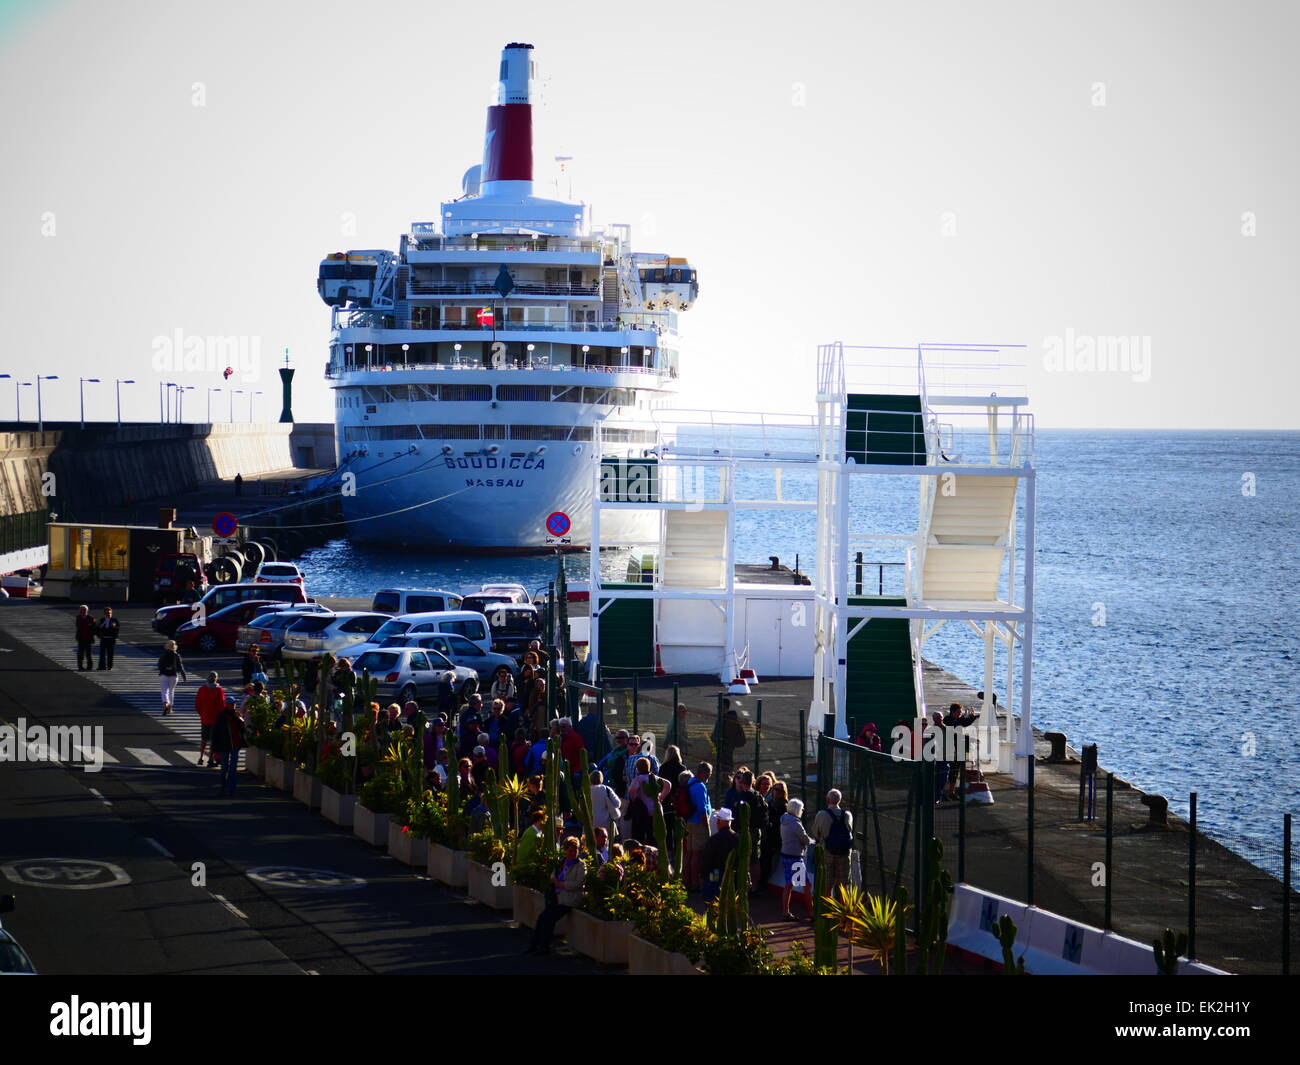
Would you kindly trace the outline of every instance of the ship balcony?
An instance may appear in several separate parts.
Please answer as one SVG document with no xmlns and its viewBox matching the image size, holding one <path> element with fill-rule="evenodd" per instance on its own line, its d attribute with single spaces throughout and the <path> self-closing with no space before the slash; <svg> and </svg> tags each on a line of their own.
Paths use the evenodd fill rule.
<svg viewBox="0 0 1300 1065">
<path fill-rule="evenodd" d="M 499 301 L 502 297 L 491 282 L 410 280 L 407 284 L 407 293 L 409 298 L 456 296 L 462 297 L 481 296 Z M 508 298 L 512 300 L 523 297 L 597 298 L 601 293 L 598 283 L 566 283 L 516 282 Z"/>
</svg>

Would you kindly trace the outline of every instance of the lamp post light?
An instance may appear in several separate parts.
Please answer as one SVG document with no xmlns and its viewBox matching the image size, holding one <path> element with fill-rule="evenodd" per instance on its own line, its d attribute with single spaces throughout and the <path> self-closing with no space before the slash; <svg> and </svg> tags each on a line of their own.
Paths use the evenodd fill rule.
<svg viewBox="0 0 1300 1065">
<path fill-rule="evenodd" d="M 212 423 L 211 402 L 213 392 L 219 392 L 223 390 L 222 388 L 213 386 L 207 386 L 207 420 L 210 425 Z"/>
<path fill-rule="evenodd" d="M 458 342 L 453 345 L 455 354 L 454 359 L 454 365 L 458 367 L 461 365 L 461 356 L 462 344 Z"/>
<path fill-rule="evenodd" d="M 253 391 L 249 390 L 249 423 L 253 423 L 253 411 L 254 397 L 264 394 L 262 391 Z"/>
<path fill-rule="evenodd" d="M 122 384 L 132 385 L 137 383 L 133 380 L 116 379 L 116 390 L 117 422 L 118 428 L 122 425 L 120 390 Z"/>
<path fill-rule="evenodd" d="M 234 402 L 234 396 L 238 394 L 243 394 L 244 390 L 238 390 L 232 389 L 229 394 L 230 398 L 229 422 L 233 424 Z"/>
<path fill-rule="evenodd" d="M 177 422 L 181 424 L 184 420 L 183 415 L 183 400 L 185 391 L 194 390 L 195 386 L 184 386 L 176 384 L 177 406 Z"/>
<path fill-rule="evenodd" d="M 526 361 L 528 368 L 532 368 L 535 348 L 535 343 L 529 343 L 526 345 L 527 357 Z"/>
<path fill-rule="evenodd" d="M 583 354 L 583 366 L 586 367 L 588 363 L 588 357 L 591 346 L 583 344 L 581 349 Z"/>
<path fill-rule="evenodd" d="M 79 379 L 80 418 L 80 427 L 83 431 L 85 427 L 84 398 L 84 383 L 101 383 L 99 379 L 87 379 L 83 377 Z"/>
<path fill-rule="evenodd" d="M 12 379 L 12 375 L 8 374 L 0 374 L 0 379 Z M 17 398 L 18 394 L 17 385 L 18 383 L 15 379 L 16 391 L 16 407 L 17 405 Z M 15 422 L 19 420 L 16 412 Z"/>
<path fill-rule="evenodd" d="M 57 375 L 38 375 L 35 376 L 38 410 L 38 432 L 43 432 L 43 416 L 41 392 L 40 382 L 43 380 L 59 380 Z"/>
<path fill-rule="evenodd" d="M 629 347 L 624 346 L 620 348 L 621 356 L 621 364 L 624 369 L 628 368 L 629 364 Z"/>
<path fill-rule="evenodd" d="M 364 346 L 366 353 L 366 367 L 368 371 L 372 368 L 372 358 L 373 344 L 367 344 Z"/>
<path fill-rule="evenodd" d="M 408 364 L 410 343 L 404 343 L 400 346 L 403 352 L 403 367 L 405 368 Z"/>
<path fill-rule="evenodd" d="M 16 401 L 16 420 L 21 424 L 21 387 L 32 387 L 33 382 L 20 382 L 15 379 Z"/>
</svg>

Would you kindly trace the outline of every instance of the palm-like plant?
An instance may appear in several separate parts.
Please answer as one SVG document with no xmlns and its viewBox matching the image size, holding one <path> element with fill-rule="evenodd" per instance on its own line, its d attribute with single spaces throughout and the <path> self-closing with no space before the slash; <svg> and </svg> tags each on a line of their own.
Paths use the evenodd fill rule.
<svg viewBox="0 0 1300 1065">
<path fill-rule="evenodd" d="M 851 945 L 854 937 L 867 949 L 868 959 L 880 961 L 882 975 L 888 975 L 891 955 L 895 948 L 900 904 L 895 900 L 868 894 L 859 920 L 856 925 L 856 934 L 849 939 Z M 904 905 L 902 909 L 904 913 L 911 907 Z"/>
<path fill-rule="evenodd" d="M 839 933 L 847 939 L 849 955 L 848 962 L 850 974 L 853 970 L 855 941 L 860 939 L 868 913 L 868 908 L 864 894 L 857 886 L 850 884 L 841 884 L 829 895 L 823 897 L 824 916 Z"/>
</svg>

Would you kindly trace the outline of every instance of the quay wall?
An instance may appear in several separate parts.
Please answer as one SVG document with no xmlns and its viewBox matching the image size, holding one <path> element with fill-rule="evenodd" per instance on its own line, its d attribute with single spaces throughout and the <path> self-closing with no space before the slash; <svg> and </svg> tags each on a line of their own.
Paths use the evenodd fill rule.
<svg viewBox="0 0 1300 1065">
<path fill-rule="evenodd" d="M 84 430 L 76 423 L 47 424 L 44 432 L 11 425 L 0 425 L 0 516 L 36 510 L 47 504 L 66 519 L 76 520 L 79 510 L 103 508 L 190 491 L 203 484 L 232 478 L 238 473 L 246 478 L 294 468 L 332 467 L 335 463 L 332 426 L 314 423 L 122 425 L 88 425 Z M 44 476 L 53 473 L 52 483 Z"/>
</svg>

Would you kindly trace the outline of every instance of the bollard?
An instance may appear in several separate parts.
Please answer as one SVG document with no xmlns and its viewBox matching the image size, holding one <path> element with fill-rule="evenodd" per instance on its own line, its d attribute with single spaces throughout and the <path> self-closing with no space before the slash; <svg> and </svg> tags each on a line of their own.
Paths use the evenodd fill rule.
<svg viewBox="0 0 1300 1065">
<path fill-rule="evenodd" d="M 1060 732 L 1046 732 L 1045 737 L 1051 745 L 1051 750 L 1045 761 L 1050 764 L 1064 763 L 1069 760 L 1066 751 L 1067 736 Z"/>
<path fill-rule="evenodd" d="M 1149 816 L 1148 827 L 1155 827 L 1168 828 L 1168 801 L 1162 796 L 1153 794 L 1151 795 L 1142 795 L 1141 803 L 1149 808 Z"/>
</svg>

